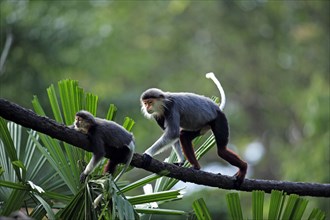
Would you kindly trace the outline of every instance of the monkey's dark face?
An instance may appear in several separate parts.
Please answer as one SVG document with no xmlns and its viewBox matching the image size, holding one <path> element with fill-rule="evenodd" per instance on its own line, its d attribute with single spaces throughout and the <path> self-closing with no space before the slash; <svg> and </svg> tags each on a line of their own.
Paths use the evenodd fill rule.
<svg viewBox="0 0 330 220">
<path fill-rule="evenodd" d="M 74 129 L 82 133 L 87 134 L 89 129 L 91 125 L 91 123 L 87 120 L 86 120 L 83 118 L 79 116 L 76 116 L 75 119 L 74 125 Z"/>
<path fill-rule="evenodd" d="M 147 118 L 151 118 L 152 116 L 157 117 L 163 115 L 164 109 L 164 100 L 160 98 L 151 98 L 147 99 L 143 99 L 141 102 L 142 107 L 141 109 L 143 113 Z"/>
</svg>

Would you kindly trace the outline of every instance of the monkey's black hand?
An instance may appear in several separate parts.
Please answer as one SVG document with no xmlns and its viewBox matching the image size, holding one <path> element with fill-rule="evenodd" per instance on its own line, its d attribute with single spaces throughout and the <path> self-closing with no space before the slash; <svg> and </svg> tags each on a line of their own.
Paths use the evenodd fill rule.
<svg viewBox="0 0 330 220">
<path fill-rule="evenodd" d="M 244 180 L 244 176 L 242 177 L 239 172 L 233 176 L 234 178 L 234 187 L 235 189 L 239 189 Z"/>
<path fill-rule="evenodd" d="M 84 183 L 87 176 L 88 175 L 86 175 L 82 172 L 80 175 L 80 182 L 83 183 Z"/>
<path fill-rule="evenodd" d="M 172 163 L 177 166 L 181 167 L 185 164 L 182 162 L 175 162 L 177 163 Z"/>
<path fill-rule="evenodd" d="M 143 157 L 143 162 L 142 166 L 145 167 L 149 167 L 151 163 L 152 157 L 149 155 L 145 153 L 144 153 L 142 157 Z"/>
</svg>

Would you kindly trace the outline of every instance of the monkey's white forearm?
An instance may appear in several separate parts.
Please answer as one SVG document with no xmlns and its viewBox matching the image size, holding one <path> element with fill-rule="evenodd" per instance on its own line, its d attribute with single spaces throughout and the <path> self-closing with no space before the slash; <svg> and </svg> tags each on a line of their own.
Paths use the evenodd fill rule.
<svg viewBox="0 0 330 220">
<path fill-rule="evenodd" d="M 183 163 L 185 158 L 184 157 L 181 146 L 179 141 L 178 141 L 174 143 L 172 147 L 177 156 L 178 161 L 179 163 Z"/>
<path fill-rule="evenodd" d="M 84 175 L 88 175 L 93 170 L 95 161 L 94 155 L 88 164 L 83 172 Z"/>
<path fill-rule="evenodd" d="M 149 155 L 152 156 L 156 155 L 160 153 L 165 150 L 179 140 L 177 139 L 179 138 L 169 139 L 165 137 L 163 136 L 157 140 L 152 146 L 147 149 L 144 153 Z"/>
<path fill-rule="evenodd" d="M 93 155 L 90 161 L 83 172 L 83 174 L 87 176 L 88 175 L 91 173 L 98 163 L 102 158 L 104 156 L 97 156 Z"/>
</svg>

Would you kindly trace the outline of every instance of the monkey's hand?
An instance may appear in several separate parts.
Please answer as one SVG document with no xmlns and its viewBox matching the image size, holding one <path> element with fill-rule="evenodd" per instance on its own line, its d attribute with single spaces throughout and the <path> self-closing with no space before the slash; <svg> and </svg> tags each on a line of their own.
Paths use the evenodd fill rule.
<svg viewBox="0 0 330 220">
<path fill-rule="evenodd" d="M 142 166 L 145 167 L 149 167 L 150 166 L 152 157 L 148 154 L 144 153 L 142 157 L 143 157 L 143 162 Z"/>
<path fill-rule="evenodd" d="M 184 162 L 174 162 L 176 163 L 172 163 L 175 165 L 181 167 L 184 165 Z"/>
<path fill-rule="evenodd" d="M 82 172 L 80 175 L 80 182 L 83 183 L 84 183 L 87 176 L 88 175 L 86 175 Z"/>
<path fill-rule="evenodd" d="M 192 168 L 196 170 L 200 170 L 201 168 L 199 164 L 195 164 L 195 166 L 194 164 Z"/>
<path fill-rule="evenodd" d="M 240 187 L 244 180 L 246 174 L 246 170 L 240 170 L 234 175 L 235 179 L 234 184 L 234 188 L 238 189 Z"/>
</svg>

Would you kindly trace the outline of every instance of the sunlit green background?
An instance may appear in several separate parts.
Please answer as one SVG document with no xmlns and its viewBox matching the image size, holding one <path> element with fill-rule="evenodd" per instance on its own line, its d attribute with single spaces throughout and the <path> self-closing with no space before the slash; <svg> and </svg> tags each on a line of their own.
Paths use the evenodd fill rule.
<svg viewBox="0 0 330 220">
<path fill-rule="evenodd" d="M 46 88 L 62 79 L 71 78 L 79 81 L 80 87 L 99 96 L 98 116 L 103 118 L 110 103 L 114 103 L 118 108 L 117 122 L 121 123 L 127 115 L 136 121 L 133 131 L 137 144 L 137 152 L 141 153 L 155 141 L 161 133 L 156 124 L 144 118 L 140 111 L 139 96 L 148 87 L 158 87 L 167 91 L 188 91 L 210 96 L 219 94 L 214 84 L 203 76 L 212 70 L 221 81 L 227 96 L 227 104 L 225 108 L 231 127 L 231 146 L 250 164 L 248 178 L 330 183 L 329 120 L 329 49 L 330 1 L 272 1 L 262 0 L 226 1 L 55 1 L 0 1 L 1 40 L 0 85 L 0 96 L 28 108 L 32 108 L 31 102 L 33 95 L 37 95 L 42 102 L 47 103 Z M 224 190 L 205 188 L 201 191 L 188 186 L 187 193 L 195 198 L 204 197 L 213 217 L 219 216 L 226 211 Z M 222 166 L 211 172 L 219 172 L 231 175 L 236 171 L 216 156 L 215 150 L 200 161 L 203 167 Z M 326 211 L 329 218 L 330 199 L 311 199 L 312 204 Z M 187 211 L 191 210 L 191 196 L 172 204 Z M 140 177 L 139 171 L 125 177 L 135 179 Z M 165 159 L 167 152 L 156 158 Z M 244 196 L 252 197 L 247 193 L 240 193 Z M 52 117 L 49 106 L 48 115 Z"/>
</svg>

